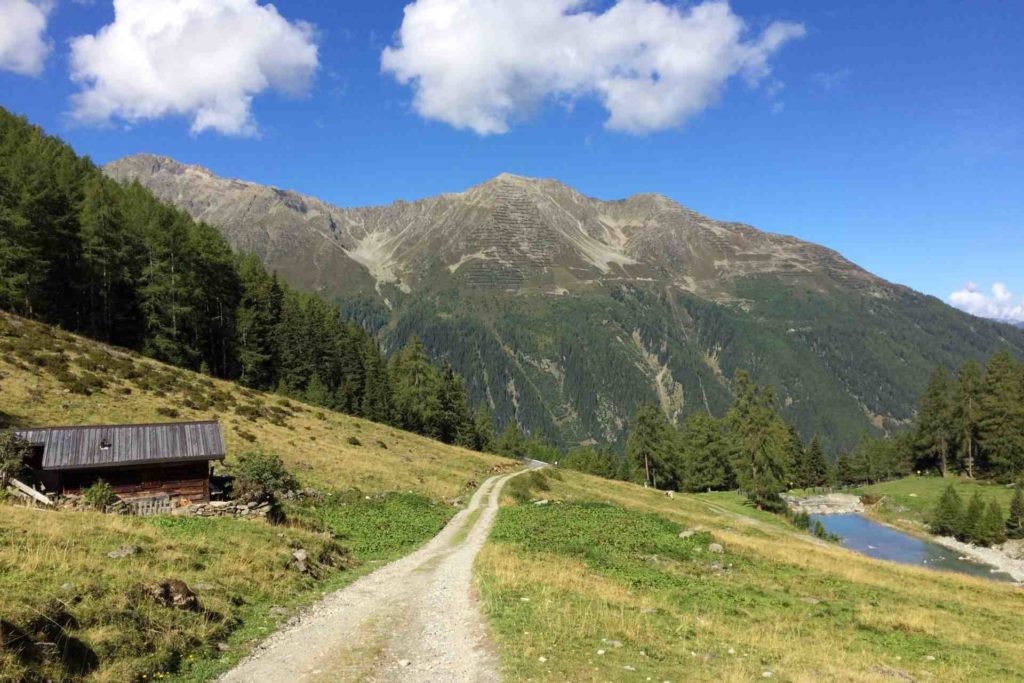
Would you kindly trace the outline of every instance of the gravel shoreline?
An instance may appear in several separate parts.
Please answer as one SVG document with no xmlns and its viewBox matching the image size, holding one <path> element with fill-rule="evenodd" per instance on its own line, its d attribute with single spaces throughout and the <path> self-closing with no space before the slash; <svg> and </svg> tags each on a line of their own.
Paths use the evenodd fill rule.
<svg viewBox="0 0 1024 683">
<path fill-rule="evenodd" d="M 1024 583 L 1024 560 L 1014 558 L 1000 547 L 982 547 L 962 542 L 952 537 L 940 536 L 929 536 L 934 542 L 958 553 L 962 556 L 981 562 L 1009 575 L 1018 583 Z"/>
</svg>

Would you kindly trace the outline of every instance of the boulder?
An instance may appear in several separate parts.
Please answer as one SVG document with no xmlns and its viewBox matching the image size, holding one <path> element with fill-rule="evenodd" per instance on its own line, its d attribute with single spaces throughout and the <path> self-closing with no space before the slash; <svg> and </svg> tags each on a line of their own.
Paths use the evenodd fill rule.
<svg viewBox="0 0 1024 683">
<path fill-rule="evenodd" d="M 717 543 L 711 543 L 708 547 L 708 552 L 715 553 L 719 554 L 724 552 L 724 548 L 721 544 Z"/>
<path fill-rule="evenodd" d="M 166 607 L 191 611 L 199 611 L 199 602 L 196 596 L 183 581 L 176 579 L 169 579 L 156 583 L 143 584 L 143 587 L 147 594 L 160 604 Z"/>
<path fill-rule="evenodd" d="M 298 549 L 293 551 L 292 556 L 293 558 L 292 567 L 301 573 L 308 573 L 309 569 L 308 562 L 308 552 L 303 549 Z"/>
<path fill-rule="evenodd" d="M 137 546 L 131 545 L 127 545 L 110 552 L 109 552 L 107 556 L 112 559 L 120 559 L 134 555 L 140 552 L 141 549 Z"/>
</svg>

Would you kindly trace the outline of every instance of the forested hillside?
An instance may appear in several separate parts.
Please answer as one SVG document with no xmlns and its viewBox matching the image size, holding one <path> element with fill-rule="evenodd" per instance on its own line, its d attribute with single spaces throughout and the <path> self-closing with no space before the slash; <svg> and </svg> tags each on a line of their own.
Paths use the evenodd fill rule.
<svg viewBox="0 0 1024 683">
<path fill-rule="evenodd" d="M 492 447 L 494 429 L 487 411 L 472 414 L 462 379 L 447 366 L 437 368 L 429 362 L 420 343 L 412 338 L 390 365 L 376 340 L 360 325 L 344 322 L 336 307 L 317 295 L 298 292 L 268 273 L 257 257 L 235 253 L 217 230 L 161 202 L 139 184 L 120 185 L 59 140 L 0 109 L 0 308 L 30 317 L 188 369 L 238 381 L 254 389 L 273 390 L 320 405 L 454 443 L 479 449 Z"/>
</svg>

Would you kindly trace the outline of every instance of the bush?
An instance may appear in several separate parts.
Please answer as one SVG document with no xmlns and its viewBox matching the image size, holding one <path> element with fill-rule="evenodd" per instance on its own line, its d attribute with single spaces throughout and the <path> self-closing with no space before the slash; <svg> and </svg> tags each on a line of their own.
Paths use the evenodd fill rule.
<svg viewBox="0 0 1024 683">
<path fill-rule="evenodd" d="M 170 407 L 164 406 L 160 406 L 155 410 L 159 415 L 170 418 L 177 418 L 181 415 L 178 410 Z"/>
<path fill-rule="evenodd" d="M 108 483 L 101 479 L 96 482 L 82 491 L 83 498 L 89 506 L 101 511 L 117 501 L 117 497 L 112 488 Z"/>
<path fill-rule="evenodd" d="M 234 489 L 236 497 L 253 500 L 270 498 L 278 494 L 295 490 L 298 485 L 296 480 L 285 468 L 279 455 L 258 451 L 242 455 L 237 464 L 232 467 L 235 476 Z"/>
<path fill-rule="evenodd" d="M 9 479 L 18 477 L 25 468 L 25 460 L 29 453 L 30 445 L 18 438 L 11 432 L 0 433 L 0 484 L 5 484 Z"/>
<path fill-rule="evenodd" d="M 355 436 L 349 436 L 346 441 L 349 445 L 356 446 L 360 446 L 361 442 L 359 438 Z"/>
</svg>

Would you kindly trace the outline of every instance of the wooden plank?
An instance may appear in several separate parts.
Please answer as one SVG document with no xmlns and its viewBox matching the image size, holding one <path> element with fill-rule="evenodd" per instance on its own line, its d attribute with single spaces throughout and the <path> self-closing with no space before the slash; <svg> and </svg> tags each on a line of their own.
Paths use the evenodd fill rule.
<svg viewBox="0 0 1024 683">
<path fill-rule="evenodd" d="M 54 505 L 50 499 L 16 479 L 12 478 L 9 481 L 14 488 L 37 501 L 48 506 Z"/>
</svg>

